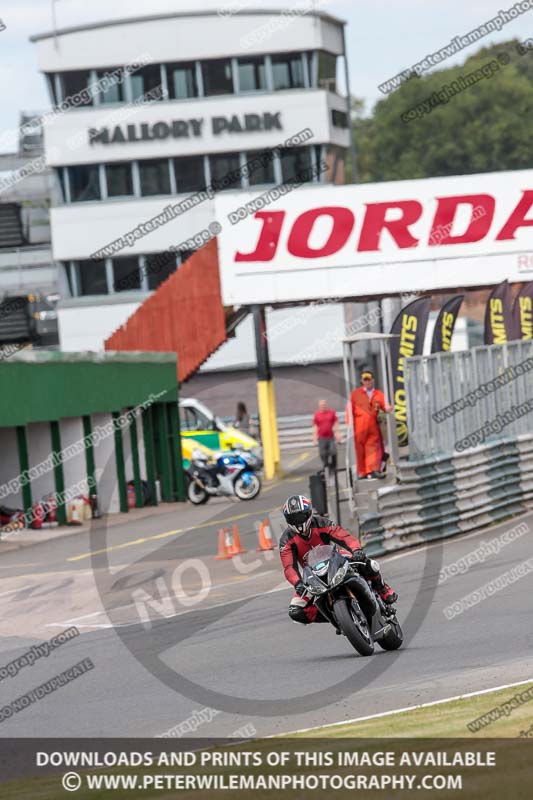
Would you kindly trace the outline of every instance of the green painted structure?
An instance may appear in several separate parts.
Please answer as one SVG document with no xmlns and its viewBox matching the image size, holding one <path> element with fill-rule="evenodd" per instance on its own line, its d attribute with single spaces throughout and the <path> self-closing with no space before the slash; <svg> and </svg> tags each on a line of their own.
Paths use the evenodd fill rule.
<svg viewBox="0 0 533 800">
<path fill-rule="evenodd" d="M 53 476 L 56 495 L 63 496 L 65 487 L 64 465 L 59 455 L 62 451 L 60 420 L 76 418 L 80 420 L 83 432 L 84 468 L 89 485 L 95 482 L 95 442 L 87 440 L 93 432 L 93 418 L 95 414 L 107 414 L 113 420 L 114 478 L 117 482 L 120 511 L 128 512 L 128 501 L 124 459 L 124 442 L 128 445 L 131 454 L 136 507 L 143 507 L 142 471 L 150 488 L 152 505 L 157 505 L 156 480 L 160 483 L 161 499 L 166 502 L 186 501 L 186 493 L 181 451 L 176 358 L 174 353 L 69 353 L 46 351 L 33 351 L 19 354 L 0 364 L 0 428 L 15 429 L 20 475 L 31 469 L 28 444 L 28 426 L 32 423 L 48 423 L 54 458 Z M 118 425 L 127 412 L 139 407 L 142 425 L 143 452 L 145 463 L 141 465 L 137 426 L 130 418 L 126 424 Z M 32 480 L 21 486 L 22 500 L 27 518 L 32 508 Z M 58 522 L 66 522 L 65 503 L 58 503 Z M 0 503 L 8 505 L 8 500 L 0 499 Z"/>
</svg>

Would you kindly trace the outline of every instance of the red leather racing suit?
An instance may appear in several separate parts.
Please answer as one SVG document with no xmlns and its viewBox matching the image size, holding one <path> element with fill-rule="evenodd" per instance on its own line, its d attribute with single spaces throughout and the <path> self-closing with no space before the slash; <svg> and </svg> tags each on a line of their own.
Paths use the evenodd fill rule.
<svg viewBox="0 0 533 800">
<path fill-rule="evenodd" d="M 340 549 L 351 555 L 356 551 L 362 549 L 361 543 L 346 530 L 326 517 L 313 514 L 310 530 L 310 535 L 307 539 L 287 528 L 281 537 L 279 544 L 280 555 L 286 579 L 294 586 L 302 579 L 299 569 L 303 564 L 305 554 L 314 547 L 324 544 L 337 544 Z M 302 598 L 296 593 L 292 598 L 289 613 L 296 621 L 311 623 L 317 621 L 318 609 L 313 604 L 311 598 Z M 320 614 L 321 621 L 326 621 L 324 620 Z M 295 613 L 290 613 L 293 608 Z"/>
</svg>

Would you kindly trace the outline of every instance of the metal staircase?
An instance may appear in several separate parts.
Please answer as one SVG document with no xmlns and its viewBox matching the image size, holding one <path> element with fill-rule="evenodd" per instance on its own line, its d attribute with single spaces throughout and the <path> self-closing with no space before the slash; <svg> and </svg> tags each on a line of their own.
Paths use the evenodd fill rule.
<svg viewBox="0 0 533 800">
<path fill-rule="evenodd" d="M 0 248 L 9 248 L 22 246 L 26 243 L 22 227 L 20 206 L 15 203 L 0 203 Z"/>
</svg>

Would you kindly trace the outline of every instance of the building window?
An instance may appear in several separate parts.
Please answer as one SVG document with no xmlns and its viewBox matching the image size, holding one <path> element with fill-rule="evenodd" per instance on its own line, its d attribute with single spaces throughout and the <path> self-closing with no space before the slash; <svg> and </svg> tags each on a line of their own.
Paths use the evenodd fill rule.
<svg viewBox="0 0 533 800">
<path fill-rule="evenodd" d="M 46 79 L 50 96 L 52 100 L 53 106 L 58 106 L 60 102 L 59 98 L 57 95 L 56 88 L 55 73 L 46 73 Z"/>
<path fill-rule="evenodd" d="M 232 94 L 234 93 L 231 59 L 213 59 L 202 63 L 202 71 L 205 96 Z"/>
<path fill-rule="evenodd" d="M 304 67 L 304 82 L 306 87 L 310 87 L 312 84 L 312 80 L 313 58 L 314 54 L 311 50 L 311 52 L 303 52 L 302 56 Z"/>
<path fill-rule="evenodd" d="M 106 271 L 106 265 L 104 260 L 83 260 L 78 262 L 78 283 L 81 295 L 97 295 L 108 294 L 107 278 Z"/>
<path fill-rule="evenodd" d="M 99 85 L 99 100 L 101 104 L 110 103 L 119 103 L 124 101 L 124 76 L 122 72 L 118 70 L 114 70 L 110 72 L 106 71 L 101 71 L 97 72 L 97 78 Z M 100 85 L 100 81 L 107 77 L 109 85 L 104 82 L 104 86 Z"/>
<path fill-rule="evenodd" d="M 336 79 L 337 65 L 337 59 L 335 55 L 321 51 L 318 54 L 318 86 L 333 92 L 337 91 Z"/>
<path fill-rule="evenodd" d="M 206 187 L 206 182 L 204 172 L 204 160 L 203 156 L 194 156 L 190 157 L 173 158 L 173 165 L 176 179 L 177 193 L 189 193 L 197 191 L 203 191 Z"/>
<path fill-rule="evenodd" d="M 132 171 L 132 166 L 128 163 L 120 163 L 116 164 L 106 164 L 105 169 L 107 184 L 107 197 L 119 197 L 130 196 L 134 194 L 133 188 Z"/>
<path fill-rule="evenodd" d="M 86 91 L 90 81 L 90 72 L 86 71 L 73 71 L 60 74 L 63 100 L 67 103 L 70 108 L 93 105 L 93 99 L 91 94 Z M 76 102 L 72 99 L 76 96 Z"/>
<path fill-rule="evenodd" d="M 146 273 L 149 290 L 154 290 L 176 270 L 178 265 L 178 255 L 174 252 L 164 252 L 159 254 L 148 255 L 145 257 L 146 265 Z"/>
<path fill-rule="evenodd" d="M 161 74 L 160 65 L 154 64 L 142 68 L 131 74 L 130 78 L 132 90 L 132 100 L 134 101 L 143 99 L 149 93 L 155 99 L 162 99 L 162 93 L 153 90 L 161 89 Z"/>
<path fill-rule="evenodd" d="M 244 92 L 264 91 L 267 89 L 265 63 L 264 57 L 257 57 L 255 58 L 244 58 L 238 59 L 239 91 Z"/>
<path fill-rule="evenodd" d="M 184 263 L 194 254 L 195 250 L 190 250 L 184 249 L 179 251 L 180 259 L 180 263 L 182 264 Z"/>
<path fill-rule="evenodd" d="M 57 176 L 60 189 L 61 193 L 62 202 L 65 203 L 67 198 L 66 193 L 65 180 L 64 169 L 63 167 L 59 167 L 54 169 Z"/>
<path fill-rule="evenodd" d="M 344 129 L 348 128 L 348 116 L 346 112 L 335 109 L 332 109 L 331 112 L 332 119 L 332 123 L 335 127 L 344 128 Z"/>
<path fill-rule="evenodd" d="M 177 64 L 170 64 L 166 65 L 167 73 L 168 87 L 170 99 L 178 100 L 198 97 L 198 89 L 196 77 L 196 66 L 194 62 L 186 62 Z"/>
<path fill-rule="evenodd" d="M 68 262 L 63 264 L 64 270 L 64 274 L 66 277 L 70 294 L 70 298 L 71 297 L 77 296 L 76 279 L 74 272 L 76 267 L 74 262 Z"/>
<path fill-rule="evenodd" d="M 272 150 L 261 150 L 263 151 L 247 152 L 245 155 L 248 174 L 248 181 L 250 186 L 264 184 L 275 183 L 274 164 L 274 154 Z"/>
<path fill-rule="evenodd" d="M 283 183 L 298 182 L 308 182 L 313 180 L 313 176 L 311 172 L 311 167 L 310 150 L 307 148 L 287 148 L 280 151 L 282 178 Z"/>
<path fill-rule="evenodd" d="M 300 88 L 304 88 L 304 77 L 302 57 L 300 53 L 272 55 L 273 85 L 274 90 L 280 90 Z"/>
<path fill-rule="evenodd" d="M 166 194 L 170 194 L 170 182 L 169 165 L 167 159 L 159 160 L 147 160 L 139 162 L 139 168 L 141 191 L 142 196 Z"/>
<path fill-rule="evenodd" d="M 113 278 L 113 287 L 115 292 L 135 290 L 141 289 L 141 276 L 138 257 L 134 256 L 119 258 L 112 260 Z"/>
<path fill-rule="evenodd" d="M 70 196 L 71 202 L 89 201 L 101 199 L 99 176 L 99 169 L 97 165 L 80 165 L 68 167 L 70 190 Z"/>
<path fill-rule="evenodd" d="M 211 177 L 211 186 L 214 191 L 241 188 L 241 181 L 240 158 L 238 153 L 229 153 L 223 154 L 212 155 L 209 157 Z"/>
</svg>

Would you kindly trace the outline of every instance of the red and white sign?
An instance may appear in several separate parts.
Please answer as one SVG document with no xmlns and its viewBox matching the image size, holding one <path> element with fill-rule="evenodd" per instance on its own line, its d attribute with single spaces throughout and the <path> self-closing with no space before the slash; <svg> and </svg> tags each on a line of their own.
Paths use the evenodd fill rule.
<svg viewBox="0 0 533 800">
<path fill-rule="evenodd" d="M 504 279 L 520 281 L 517 254 L 533 251 L 533 170 L 518 171 L 362 185 L 281 187 L 273 193 L 218 193 L 216 200 L 216 218 L 223 227 L 218 239 L 223 300 L 225 304 L 271 303 L 331 297 L 358 297 L 496 284 Z"/>
</svg>

